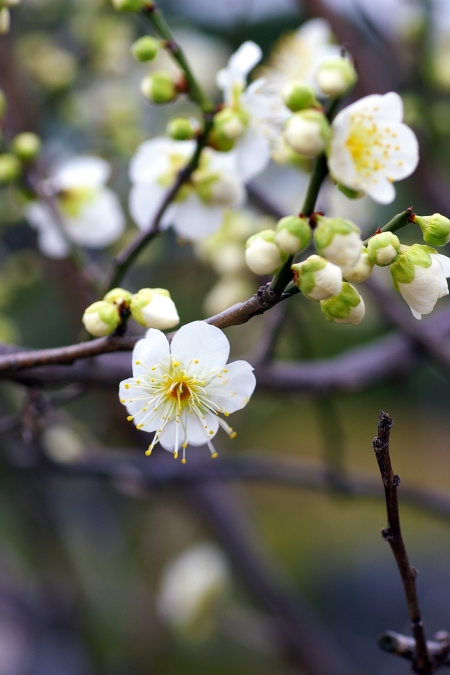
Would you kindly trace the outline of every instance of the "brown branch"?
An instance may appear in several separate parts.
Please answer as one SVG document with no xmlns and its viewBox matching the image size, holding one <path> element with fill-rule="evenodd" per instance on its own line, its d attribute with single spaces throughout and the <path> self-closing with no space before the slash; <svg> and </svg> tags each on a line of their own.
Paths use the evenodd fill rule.
<svg viewBox="0 0 450 675">
<path fill-rule="evenodd" d="M 378 644 L 382 650 L 402 657 L 412 661 L 415 659 L 415 642 L 413 638 L 396 633 L 392 631 L 387 631 L 379 637 Z M 436 634 L 434 641 L 427 641 L 427 646 L 428 652 L 435 665 L 435 669 L 440 666 L 450 666 L 450 635 L 445 631 L 441 631 Z"/>
<path fill-rule="evenodd" d="M 417 593 L 416 582 L 417 571 L 410 565 L 401 532 L 398 504 L 397 489 L 401 479 L 393 473 L 389 451 L 390 431 L 394 423 L 387 413 L 381 411 L 378 427 L 378 434 L 373 440 L 373 447 L 380 471 L 384 486 L 387 512 L 388 527 L 382 530 L 382 536 L 390 545 L 398 566 L 403 585 L 408 607 L 413 635 L 415 642 L 415 655 L 413 661 L 413 667 L 415 672 L 425 675 L 434 672 L 435 668 L 429 654 L 426 639 Z"/>
</svg>

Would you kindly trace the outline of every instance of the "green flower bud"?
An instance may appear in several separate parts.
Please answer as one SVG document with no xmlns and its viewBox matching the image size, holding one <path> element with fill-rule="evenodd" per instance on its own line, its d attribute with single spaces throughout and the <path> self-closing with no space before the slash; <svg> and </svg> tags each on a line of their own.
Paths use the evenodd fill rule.
<svg viewBox="0 0 450 675">
<path fill-rule="evenodd" d="M 0 121 L 4 116 L 6 112 L 7 108 L 7 102 L 6 97 L 3 91 L 3 90 L 0 89 Z"/>
<path fill-rule="evenodd" d="M 104 296 L 103 301 L 116 305 L 118 307 L 124 306 L 124 307 L 128 308 L 131 302 L 133 296 L 130 292 L 119 287 L 111 290 Z"/>
<path fill-rule="evenodd" d="M 341 271 L 345 280 L 351 283 L 361 283 L 367 280 L 371 275 L 373 270 L 374 264 L 370 259 L 366 247 L 362 247 L 362 251 L 361 256 L 356 266 L 349 268 L 345 268 Z"/>
<path fill-rule="evenodd" d="M 10 13 L 8 8 L 4 7 L 3 9 L 0 9 L 0 35 L 9 33 L 10 28 Z"/>
<path fill-rule="evenodd" d="M 117 307 L 110 303 L 103 301 L 97 301 L 91 305 L 86 309 L 82 318 L 82 321 L 87 331 L 92 335 L 98 337 L 109 335 L 111 333 L 117 328 L 120 322 L 120 315 Z"/>
<path fill-rule="evenodd" d="M 376 234 L 369 240 L 367 248 L 369 257 L 373 264 L 380 266 L 387 266 L 396 261 L 400 252 L 400 239 L 393 233 L 388 231 Z"/>
<path fill-rule="evenodd" d="M 358 325 L 364 317 L 365 313 L 365 307 L 363 299 L 355 288 L 347 282 L 343 282 L 340 293 L 328 299 L 321 301 L 321 308 L 328 321 L 342 324 L 347 323 Z"/>
<path fill-rule="evenodd" d="M 161 46 L 161 41 L 155 38 L 148 36 L 143 36 L 134 42 L 131 47 L 131 51 L 136 60 L 142 62 L 152 61 L 157 55 Z"/>
<path fill-rule="evenodd" d="M 312 300 L 321 301 L 336 295 L 340 292 L 342 285 L 342 272 L 340 267 L 317 255 L 312 255 L 304 261 L 296 264 L 292 265 L 295 283 L 304 295 Z"/>
<path fill-rule="evenodd" d="M 132 298 L 130 306 L 131 313 L 134 319 L 140 324 L 146 327 L 164 330 L 174 327 L 179 323 L 179 316 L 175 305 L 171 298 L 168 290 L 157 288 L 151 289 L 147 287 L 137 292 Z"/>
<path fill-rule="evenodd" d="M 275 240 L 276 234 L 274 230 L 264 230 L 252 236 L 247 240 L 245 256 L 247 264 L 250 270 L 258 275 L 271 274 L 275 272 L 285 263 L 288 258 L 287 254 L 281 251 Z"/>
<path fill-rule="evenodd" d="M 159 71 L 148 75 L 141 83 L 141 91 L 145 97 L 155 103 L 161 104 L 171 102 L 177 95 L 177 86 L 171 74 L 165 71 Z"/>
<path fill-rule="evenodd" d="M 414 220 L 421 228 L 424 240 L 428 245 L 440 247 L 446 245 L 450 240 L 450 220 L 440 214 L 436 213 L 431 216 L 415 216 Z"/>
<path fill-rule="evenodd" d="M 195 134 L 195 130 L 190 120 L 186 118 L 174 118 L 168 123 L 167 128 L 167 132 L 170 137 L 175 140 L 183 141 L 192 139 Z"/>
<path fill-rule="evenodd" d="M 343 194 L 349 199 L 353 199 L 352 200 L 361 198 L 367 194 L 363 191 L 360 191 L 354 190 L 343 185 L 339 183 L 337 183 L 338 190 Z"/>
<path fill-rule="evenodd" d="M 41 148 L 41 140 L 36 134 L 29 132 L 25 132 L 15 136 L 12 142 L 12 150 L 22 161 L 29 161 L 35 159 L 39 153 Z"/>
<path fill-rule="evenodd" d="M 320 107 L 320 103 L 317 101 L 313 88 L 301 81 L 294 81 L 285 86 L 282 91 L 282 97 L 285 104 L 292 112 L 296 112 L 310 108 Z"/>
<path fill-rule="evenodd" d="M 362 243 L 360 235 L 360 229 L 351 221 L 340 217 L 334 218 L 327 218 L 318 216 L 317 221 L 318 225 L 314 231 L 314 240 L 318 254 L 326 258 L 335 264 L 345 268 L 351 268 L 357 265 L 360 258 L 362 250 Z"/>
<path fill-rule="evenodd" d="M 215 115 L 213 120 L 214 128 L 218 136 L 232 141 L 236 140 L 245 132 L 248 122 L 248 116 L 242 111 L 235 110 L 226 106 L 225 108 Z"/>
<path fill-rule="evenodd" d="M 10 153 L 5 153 L 0 155 L 0 184 L 6 184 L 10 183 L 14 181 L 20 176 L 21 170 L 21 164 L 18 158 L 14 155 Z"/>
<path fill-rule="evenodd" d="M 342 57 L 333 57 L 322 62 L 316 73 L 316 80 L 322 92 L 326 95 L 334 97 L 344 95 L 356 83 L 357 77 L 356 71 L 352 63 L 348 58 Z"/>
<path fill-rule="evenodd" d="M 207 144 L 219 152 L 228 152 L 233 149 L 235 144 L 233 140 L 224 137 L 219 135 L 214 127 L 209 134 Z"/>
<path fill-rule="evenodd" d="M 307 157 L 314 157 L 324 151 L 330 137 L 330 127 L 327 118 L 321 111 L 313 109 L 308 109 L 296 113 L 287 120 L 284 126 L 283 133 L 283 137 L 288 146 L 300 154 Z"/>
<path fill-rule="evenodd" d="M 294 216 L 287 216 L 278 221 L 276 229 L 275 241 L 281 250 L 289 255 L 293 255 L 305 249 L 311 241 L 312 231 L 307 219 Z"/>
<path fill-rule="evenodd" d="M 112 3 L 116 10 L 126 12 L 137 12 L 141 10 L 146 5 L 146 0 L 112 0 Z"/>
</svg>

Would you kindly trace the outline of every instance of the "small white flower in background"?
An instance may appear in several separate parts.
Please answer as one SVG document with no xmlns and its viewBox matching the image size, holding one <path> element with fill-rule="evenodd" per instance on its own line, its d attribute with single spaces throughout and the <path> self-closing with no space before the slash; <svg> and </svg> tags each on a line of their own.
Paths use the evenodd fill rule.
<svg viewBox="0 0 450 675">
<path fill-rule="evenodd" d="M 272 230 L 265 230 L 250 237 L 247 242 L 245 254 L 246 262 L 250 270 L 258 275 L 271 274 L 278 270 L 284 263 L 288 259 L 288 255 L 282 251 L 276 242 L 276 232 Z"/>
<path fill-rule="evenodd" d="M 391 92 L 384 95 L 370 95 L 359 100 L 341 111 L 333 121 L 331 127 L 332 137 L 329 149 L 328 164 L 332 177 L 347 188 L 366 193 L 376 201 L 384 204 L 391 203 L 395 197 L 393 182 L 406 178 L 414 172 L 419 160 L 417 139 L 412 130 L 403 123 L 403 102 L 398 94 Z"/>
<path fill-rule="evenodd" d="M 215 121 L 220 125 L 223 116 L 223 132 L 229 139 L 237 141 L 236 146 L 238 169 L 242 179 L 246 182 L 262 171 L 270 160 L 270 151 L 269 142 L 259 121 L 264 115 L 264 102 L 257 92 L 260 82 L 256 81 L 246 88 L 247 75 L 261 59 L 262 51 L 256 43 L 247 41 L 232 55 L 226 67 L 217 73 L 217 85 L 223 91 L 226 108 L 217 115 Z"/>
<path fill-rule="evenodd" d="M 211 625 L 212 613 L 220 600 L 224 598 L 230 585 L 231 577 L 229 567 L 226 559 L 220 548 L 213 544 L 205 542 L 191 547 L 169 563 L 163 575 L 157 597 L 157 609 L 160 616 L 163 621 L 181 632 L 195 634 L 205 632 Z"/>
<path fill-rule="evenodd" d="M 174 327 L 179 323 L 179 316 L 175 305 L 168 290 L 159 288 L 145 288 L 140 290 L 131 298 L 130 307 L 132 317 L 140 324 L 146 327 L 164 330 Z"/>
<path fill-rule="evenodd" d="M 98 249 L 108 246 L 121 236 L 125 228 L 125 218 L 118 198 L 115 192 L 105 186 L 110 174 L 110 165 L 104 160 L 96 157 L 80 156 L 68 161 L 55 171 L 51 177 L 42 183 L 42 189 L 48 192 L 55 200 L 60 216 L 60 223 L 47 204 L 42 201 L 33 201 L 26 209 L 26 216 L 30 224 L 38 233 L 38 246 L 44 254 L 52 258 L 64 258 L 69 255 L 71 243 L 88 248 Z"/>
<path fill-rule="evenodd" d="M 247 361 L 237 361 L 227 365 L 230 346 L 227 338 L 220 329 L 200 321 L 196 321 L 186 325 L 178 330 L 170 345 L 165 335 L 157 329 L 149 329 L 145 338 L 138 342 L 133 351 L 133 377 L 121 382 L 118 396 L 129 412 L 129 421 L 133 420 L 137 428 L 149 432 L 156 432 L 146 454 L 150 454 L 157 443 L 177 457 L 179 448 L 183 448 L 183 464 L 185 460 L 185 450 L 188 444 L 196 446 L 207 444 L 212 456 L 218 456 L 211 442 L 220 426 L 233 438 L 236 434 L 219 414 L 226 416 L 244 407 L 252 394 L 256 383 L 252 367 Z"/>
<path fill-rule="evenodd" d="M 400 252 L 400 241 L 394 233 L 390 232 L 381 232 L 371 237 L 368 243 L 367 249 L 369 257 L 373 264 L 380 266 L 386 266 L 392 264 L 397 259 Z"/>
<path fill-rule="evenodd" d="M 343 280 L 342 271 L 340 267 L 317 255 L 312 255 L 304 261 L 293 265 L 294 279 L 295 283 L 304 295 L 312 300 L 321 301 L 336 295 L 340 292 Z"/>
<path fill-rule="evenodd" d="M 177 233 L 187 240 L 196 240 L 214 233 L 222 223 L 225 209 L 241 205 L 245 199 L 245 189 L 237 171 L 235 153 L 219 153 L 210 148 L 204 148 L 199 167 L 194 173 L 189 181 L 182 186 L 174 200 L 165 212 L 160 224 L 164 228 L 173 225 Z M 149 228 L 160 207 L 168 188 L 174 183 L 178 172 L 187 164 L 195 149 L 195 141 L 175 141 L 161 137 L 157 137 L 140 145 L 130 164 L 130 180 L 132 184 L 129 200 L 130 213 L 140 229 L 145 230 Z"/>
<path fill-rule="evenodd" d="M 317 226 L 314 232 L 314 241 L 318 254 L 345 269 L 350 269 L 358 264 L 360 258 L 362 253 L 362 243 L 360 233 L 360 229 L 351 221 L 347 219 L 337 217 L 332 219 L 320 216 L 317 216 Z"/>
<path fill-rule="evenodd" d="M 206 316 L 212 316 L 221 312 L 235 304 L 246 300 L 256 292 L 255 284 L 241 274 L 235 274 L 223 275 L 210 290 L 204 298 L 203 307 Z"/>
<path fill-rule="evenodd" d="M 321 309 L 328 321 L 340 324 L 349 324 L 358 325 L 364 317 L 365 313 L 365 305 L 361 296 L 358 292 L 351 284 L 344 282 L 339 294 L 321 301 Z"/>
<path fill-rule="evenodd" d="M 415 243 L 412 247 L 402 246 L 400 255 L 397 261 L 392 264 L 390 268 L 395 287 L 400 293 L 409 306 L 414 317 L 420 320 L 422 315 L 431 313 L 438 299 L 449 294 L 447 279 L 450 275 L 450 259 L 446 256 L 437 253 L 435 249 Z"/>
</svg>

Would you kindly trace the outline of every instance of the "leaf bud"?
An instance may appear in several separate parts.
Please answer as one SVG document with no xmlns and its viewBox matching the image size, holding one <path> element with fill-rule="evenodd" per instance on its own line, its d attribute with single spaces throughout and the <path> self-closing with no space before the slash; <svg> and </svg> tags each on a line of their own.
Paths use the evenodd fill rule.
<svg viewBox="0 0 450 675">
<path fill-rule="evenodd" d="M 388 266 L 397 260 L 400 252 L 400 239 L 393 233 L 388 231 L 376 234 L 369 240 L 367 248 L 369 257 L 373 264 L 380 266 Z"/>
<path fill-rule="evenodd" d="M 364 302 L 361 296 L 355 288 L 351 284 L 344 282 L 340 292 L 336 295 L 325 300 L 321 301 L 321 309 L 328 321 L 343 324 L 349 324 L 358 325 L 364 317 L 365 313 L 365 307 Z"/>
<path fill-rule="evenodd" d="M 134 42 L 131 47 L 131 51 L 136 60 L 142 62 L 152 61 L 157 55 L 161 46 L 161 41 L 150 36 L 143 36 Z"/>
<path fill-rule="evenodd" d="M 191 121 L 187 118 L 175 118 L 170 120 L 167 126 L 167 132 L 170 137 L 174 140 L 182 141 L 189 140 L 193 138 L 196 132 L 194 126 Z"/>
<path fill-rule="evenodd" d="M 305 249 L 311 241 L 312 231 L 307 219 L 295 216 L 286 216 L 278 221 L 276 229 L 275 241 L 281 250 L 289 255 L 293 255 Z"/>
<path fill-rule="evenodd" d="M 21 170 L 21 164 L 18 158 L 14 154 L 10 153 L 5 153 L 0 155 L 0 184 L 6 184 L 10 183 L 14 181 L 20 176 Z"/>
<path fill-rule="evenodd" d="M 356 83 L 357 77 L 356 71 L 352 62 L 348 58 L 339 56 L 324 60 L 319 67 L 316 73 L 316 80 L 321 90 L 325 95 L 335 97 L 344 95 Z"/>
<path fill-rule="evenodd" d="M 157 288 L 152 289 L 148 288 L 143 288 L 133 295 L 131 301 L 130 308 L 132 316 L 139 324 L 149 328 L 156 328 L 162 330 L 168 329 L 177 325 L 180 321 L 177 310 L 168 290 Z"/>
<path fill-rule="evenodd" d="M 133 296 L 130 292 L 119 287 L 111 290 L 104 296 L 103 300 L 118 307 L 124 306 L 125 308 L 129 307 Z"/>
<path fill-rule="evenodd" d="M 277 271 L 284 263 L 288 258 L 287 254 L 281 251 L 275 240 L 276 234 L 274 230 L 264 230 L 252 236 L 247 240 L 245 256 L 247 265 L 251 271 L 258 275 L 271 274 Z"/>
<path fill-rule="evenodd" d="M 288 146 L 301 155 L 308 157 L 314 157 L 320 154 L 325 148 L 330 136 L 330 127 L 326 117 L 321 111 L 313 109 L 309 109 L 300 111 L 291 116 L 286 122 L 283 129 L 283 137 Z"/>
<path fill-rule="evenodd" d="M 85 310 L 82 321 L 87 331 L 93 336 L 100 337 L 111 334 L 118 326 L 120 322 L 120 315 L 117 307 L 109 302 L 103 301 L 97 301 L 91 305 Z"/>
<path fill-rule="evenodd" d="M 415 216 L 414 220 L 421 228 L 424 240 L 428 245 L 440 247 L 446 245 L 450 240 L 450 220 L 440 214 L 436 213 L 430 216 Z"/>
<path fill-rule="evenodd" d="M 313 88 L 302 81 L 294 81 L 286 84 L 282 91 L 282 97 L 285 104 L 292 112 L 296 112 L 310 108 L 320 107 L 320 104 L 317 100 Z"/>
<path fill-rule="evenodd" d="M 361 256 L 356 266 L 342 269 L 342 273 L 345 280 L 351 283 L 361 283 L 367 280 L 371 275 L 373 270 L 374 264 L 370 259 L 368 253 L 367 248 L 363 246 Z"/>
<path fill-rule="evenodd" d="M 144 95 L 147 98 L 154 103 L 161 104 L 171 102 L 177 95 L 177 86 L 173 77 L 169 72 L 163 71 L 158 71 L 148 75 L 142 80 L 141 87 L 141 91 Z"/>
<path fill-rule="evenodd" d="M 340 292 L 342 285 L 342 271 L 340 267 L 317 255 L 312 255 L 304 261 L 293 265 L 294 279 L 295 283 L 304 295 L 312 300 L 321 301 L 336 295 Z"/>
<path fill-rule="evenodd" d="M 126 12 L 137 12 L 141 10 L 146 5 L 146 0 L 112 0 L 112 3 L 116 10 Z"/>
<path fill-rule="evenodd" d="M 245 132 L 248 122 L 247 115 L 242 111 L 235 110 L 229 107 L 225 107 L 215 115 L 213 120 L 214 128 L 218 136 L 232 141 L 236 140 Z"/>
<path fill-rule="evenodd" d="M 318 254 L 326 258 L 335 264 L 345 268 L 351 268 L 357 265 L 360 258 L 362 250 L 362 243 L 360 235 L 360 229 L 351 221 L 340 217 L 332 218 L 326 218 L 318 215 L 317 220 L 318 225 L 314 231 L 314 240 Z"/>
<path fill-rule="evenodd" d="M 30 161 L 36 158 L 41 149 L 41 140 L 35 133 L 28 132 L 17 134 L 12 141 L 12 150 L 22 161 Z"/>
</svg>

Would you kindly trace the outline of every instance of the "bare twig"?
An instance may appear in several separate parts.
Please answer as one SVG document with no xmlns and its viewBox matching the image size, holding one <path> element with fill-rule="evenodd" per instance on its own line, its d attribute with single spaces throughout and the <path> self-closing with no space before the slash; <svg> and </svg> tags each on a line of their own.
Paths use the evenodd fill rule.
<svg viewBox="0 0 450 675">
<path fill-rule="evenodd" d="M 425 675 L 434 672 L 435 668 L 429 654 L 426 639 L 417 593 L 416 582 L 417 571 L 410 565 L 401 532 L 398 504 L 397 489 L 401 479 L 393 473 L 389 451 L 389 445 L 390 431 L 394 423 L 387 413 L 381 411 L 378 427 L 378 434 L 373 440 L 373 447 L 379 467 L 384 486 L 387 512 L 388 526 L 382 530 L 382 536 L 390 545 L 397 563 L 403 585 L 408 607 L 413 635 L 415 642 L 415 655 L 413 661 L 413 665 L 415 672 Z"/>
<path fill-rule="evenodd" d="M 401 656 L 409 660 L 413 661 L 415 657 L 415 642 L 413 638 L 396 633 L 392 631 L 387 631 L 380 636 L 378 643 L 381 649 L 387 652 Z M 450 635 L 445 631 L 441 631 L 436 634 L 434 641 L 427 641 L 427 648 L 431 658 L 436 667 L 443 666 L 450 666 Z"/>
</svg>

